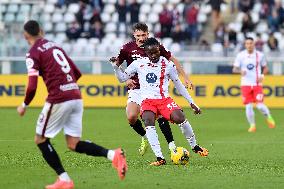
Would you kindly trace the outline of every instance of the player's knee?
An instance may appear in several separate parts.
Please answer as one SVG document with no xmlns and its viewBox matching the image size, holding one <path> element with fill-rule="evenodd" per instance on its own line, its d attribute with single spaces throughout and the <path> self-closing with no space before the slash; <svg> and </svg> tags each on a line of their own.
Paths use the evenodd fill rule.
<svg viewBox="0 0 284 189">
<path fill-rule="evenodd" d="M 128 115 L 128 117 L 127 118 L 130 124 L 135 124 L 135 123 L 137 120 L 137 115 L 133 114 L 132 115 Z"/>
<path fill-rule="evenodd" d="M 73 150 L 71 151 L 75 151 L 77 143 L 73 142 L 68 142 L 67 145 L 68 149 Z"/>
<path fill-rule="evenodd" d="M 185 115 L 182 113 L 176 113 L 172 115 L 171 114 L 171 118 L 176 124 L 180 124 L 184 122 L 185 120 Z"/>
<path fill-rule="evenodd" d="M 148 119 L 143 120 L 146 127 L 147 126 L 154 126 L 155 124 L 155 120 L 153 119 L 148 118 Z"/>
<path fill-rule="evenodd" d="M 36 135 L 34 138 L 35 145 L 36 143 L 37 145 L 42 143 L 46 141 L 47 139 L 47 138 Z"/>
</svg>

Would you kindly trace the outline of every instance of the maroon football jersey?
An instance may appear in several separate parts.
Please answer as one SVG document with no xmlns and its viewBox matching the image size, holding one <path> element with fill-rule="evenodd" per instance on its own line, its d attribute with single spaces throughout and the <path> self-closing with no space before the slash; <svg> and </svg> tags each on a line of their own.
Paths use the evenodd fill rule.
<svg viewBox="0 0 284 189">
<path fill-rule="evenodd" d="M 26 63 L 28 71 L 29 76 L 37 75 L 34 73 L 39 73 L 40 76 L 42 76 L 48 91 L 48 96 L 46 101 L 50 103 L 58 103 L 74 99 L 81 99 L 81 94 L 78 86 L 76 82 L 81 75 L 80 71 L 75 65 L 72 60 L 68 57 L 62 48 L 58 47 L 55 43 L 42 38 L 36 41 L 29 51 L 26 56 Z"/>
<path fill-rule="evenodd" d="M 118 56 L 118 60 L 120 65 L 125 61 L 127 62 L 127 66 L 129 66 L 133 61 L 143 57 L 145 57 L 147 56 L 143 48 L 137 46 L 136 42 L 134 41 L 133 41 L 126 44 L 122 47 Z M 164 46 L 160 44 L 160 55 L 163 56 L 169 60 L 171 56 L 171 52 L 166 50 Z M 138 76 L 138 74 L 136 74 L 130 79 L 133 79 L 137 84 L 135 88 L 135 89 L 139 89 L 140 87 Z"/>
</svg>

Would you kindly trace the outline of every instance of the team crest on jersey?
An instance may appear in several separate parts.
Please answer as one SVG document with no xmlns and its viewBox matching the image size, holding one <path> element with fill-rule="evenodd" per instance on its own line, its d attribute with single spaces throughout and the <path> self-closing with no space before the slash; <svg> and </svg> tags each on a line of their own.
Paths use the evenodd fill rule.
<svg viewBox="0 0 284 189">
<path fill-rule="evenodd" d="M 33 59 L 29 58 L 27 58 L 26 61 L 26 66 L 28 70 L 32 68 L 34 64 L 34 63 Z"/>
<path fill-rule="evenodd" d="M 157 80 L 157 76 L 153 73 L 148 73 L 146 76 L 146 81 L 149 83 L 155 83 Z"/>
<path fill-rule="evenodd" d="M 248 64 L 247 67 L 248 70 L 250 70 L 254 69 L 254 65 L 252 64 Z"/>
</svg>

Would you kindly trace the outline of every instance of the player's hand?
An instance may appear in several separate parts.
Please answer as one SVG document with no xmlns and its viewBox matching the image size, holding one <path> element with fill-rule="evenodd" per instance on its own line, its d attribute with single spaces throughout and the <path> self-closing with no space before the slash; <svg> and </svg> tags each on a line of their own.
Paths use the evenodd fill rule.
<svg viewBox="0 0 284 189">
<path fill-rule="evenodd" d="M 187 80 L 185 81 L 186 83 L 186 88 L 190 88 L 188 89 L 193 90 L 194 88 L 194 86 L 192 82 L 190 81 L 192 80 Z"/>
<path fill-rule="evenodd" d="M 201 110 L 196 104 L 192 103 L 190 105 L 194 112 L 194 114 L 201 114 Z"/>
<path fill-rule="evenodd" d="M 21 105 L 17 107 L 17 111 L 20 116 L 23 116 L 25 114 L 26 108 Z"/>
<path fill-rule="evenodd" d="M 117 64 L 118 58 L 116 57 L 112 57 L 108 60 L 113 64 Z"/>
<path fill-rule="evenodd" d="M 258 83 L 262 83 L 264 79 L 264 75 L 262 73 L 258 78 Z"/>
<path fill-rule="evenodd" d="M 131 89 L 134 89 L 136 85 L 136 82 L 134 80 L 130 79 L 129 78 L 126 82 L 126 86 Z"/>
<path fill-rule="evenodd" d="M 241 70 L 241 75 L 244 76 L 246 75 L 246 70 Z"/>
</svg>

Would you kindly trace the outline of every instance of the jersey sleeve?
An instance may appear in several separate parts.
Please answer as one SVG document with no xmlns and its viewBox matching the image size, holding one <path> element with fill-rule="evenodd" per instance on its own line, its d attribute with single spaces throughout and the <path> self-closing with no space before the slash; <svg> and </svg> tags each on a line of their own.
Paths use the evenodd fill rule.
<svg viewBox="0 0 284 189">
<path fill-rule="evenodd" d="M 28 54 L 28 56 L 26 56 L 26 65 L 28 76 L 38 76 L 39 74 L 40 65 L 39 64 L 39 60 L 38 56 L 32 54 Z"/>
<path fill-rule="evenodd" d="M 236 67 L 240 68 L 241 66 L 241 54 L 239 53 L 236 58 L 234 62 L 233 66 Z"/>
<path fill-rule="evenodd" d="M 263 67 L 267 66 L 267 62 L 266 58 L 264 54 L 263 53 L 260 60 L 260 64 L 262 68 Z"/>
<path fill-rule="evenodd" d="M 170 62 L 169 67 L 170 67 L 169 72 L 170 79 L 172 80 L 175 86 L 175 87 L 178 91 L 188 102 L 189 103 L 194 103 L 193 99 L 192 98 L 189 94 L 185 87 L 180 80 L 178 76 L 178 71 L 177 73 L 176 66 L 173 64 L 175 63 Z"/>
<path fill-rule="evenodd" d="M 139 64 L 139 61 L 136 60 L 134 61 L 125 69 L 125 73 L 131 77 L 132 76 L 136 73 L 137 73 L 137 68 Z"/>
<path fill-rule="evenodd" d="M 166 49 L 163 45 L 160 44 L 160 55 L 164 57 L 169 60 L 170 59 L 172 55 L 170 51 Z"/>
<path fill-rule="evenodd" d="M 120 50 L 120 51 L 117 58 L 118 58 L 118 64 L 121 65 L 124 61 L 125 60 L 127 59 L 128 54 L 126 46 L 124 45 Z"/>
</svg>

